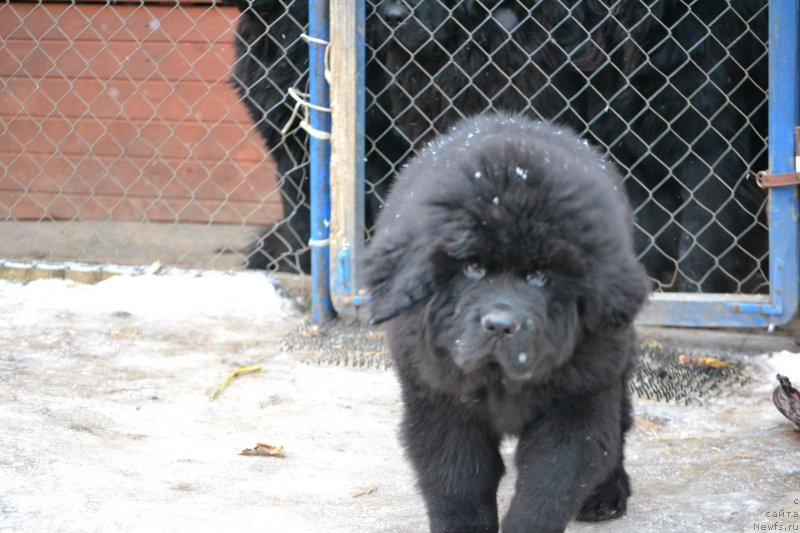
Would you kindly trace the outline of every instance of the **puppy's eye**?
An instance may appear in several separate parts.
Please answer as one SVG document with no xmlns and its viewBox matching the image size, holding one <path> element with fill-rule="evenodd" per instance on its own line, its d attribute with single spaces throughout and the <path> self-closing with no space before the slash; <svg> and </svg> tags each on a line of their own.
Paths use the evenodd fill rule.
<svg viewBox="0 0 800 533">
<path fill-rule="evenodd" d="M 474 262 L 466 265 L 463 270 L 464 274 L 466 277 L 474 280 L 478 280 L 484 277 L 486 273 L 486 270 L 480 263 Z"/>
<path fill-rule="evenodd" d="M 526 282 L 530 285 L 536 287 L 543 287 L 549 282 L 549 278 L 542 271 L 536 271 L 531 273 L 526 276 Z"/>
</svg>

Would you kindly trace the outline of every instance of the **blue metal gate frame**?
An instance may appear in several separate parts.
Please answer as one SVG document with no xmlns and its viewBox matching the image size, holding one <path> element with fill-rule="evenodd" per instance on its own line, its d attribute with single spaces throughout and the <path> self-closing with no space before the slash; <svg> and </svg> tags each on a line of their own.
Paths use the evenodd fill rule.
<svg viewBox="0 0 800 533">
<path fill-rule="evenodd" d="M 310 171 L 310 236 L 312 299 L 311 306 L 313 319 L 317 323 L 325 322 L 333 318 L 333 308 L 330 296 L 329 267 L 329 225 L 331 208 L 330 201 L 330 141 L 315 135 L 309 135 Z M 310 124 L 313 131 L 330 132 L 330 114 L 320 109 L 329 109 L 329 91 L 325 76 L 326 43 L 329 42 L 328 0 L 309 0 L 309 84 Z"/>
<path fill-rule="evenodd" d="M 768 295 L 752 295 L 676 293 L 656 293 L 638 320 L 639 324 L 702 327 L 761 327 L 784 324 L 793 318 L 798 308 L 798 289 L 800 285 L 800 271 L 798 265 L 798 191 L 796 186 L 769 188 L 768 208 L 769 226 L 769 267 L 770 291 Z M 800 49 L 798 45 L 800 30 L 800 0 L 771 0 L 769 6 L 769 173 L 800 172 L 800 154 L 795 153 L 795 128 L 800 126 Z M 363 237 L 363 222 L 355 235 L 347 235 L 347 241 L 353 244 L 329 252 L 337 259 L 330 266 L 333 280 L 350 280 L 345 284 L 338 282 L 331 288 L 337 312 L 347 317 L 358 317 L 367 300 L 362 292 L 357 292 L 355 259 L 346 250 L 360 250 Z M 328 282 L 328 248 L 312 257 L 312 303 L 315 321 L 320 322 L 330 317 Z M 363 0 L 356 0 L 353 11 L 361 45 L 357 53 L 358 77 L 357 90 L 359 134 L 363 136 L 364 53 L 363 48 L 364 9 Z M 329 196 L 326 210 L 316 211 L 312 193 L 312 239 L 327 239 L 327 233 L 314 231 L 330 218 Z M 309 0 L 312 26 L 320 13 L 327 13 L 327 0 Z M 315 70 L 322 63 L 317 63 L 318 46 L 311 45 L 311 94 L 315 95 Z M 325 165 L 325 150 L 315 150 L 312 143 L 312 169 Z M 315 178 L 312 170 L 312 191 L 325 191 L 327 176 Z M 327 24 L 323 35 L 316 35 L 313 26 L 310 34 L 327 40 Z M 324 77 L 318 73 L 316 83 L 324 85 Z M 356 143 L 356 149 L 363 151 L 363 143 Z M 363 213 L 356 213 L 357 219 L 363 221 Z M 363 161 L 363 153 L 356 155 Z M 364 202 L 353 202 L 362 207 Z"/>
</svg>

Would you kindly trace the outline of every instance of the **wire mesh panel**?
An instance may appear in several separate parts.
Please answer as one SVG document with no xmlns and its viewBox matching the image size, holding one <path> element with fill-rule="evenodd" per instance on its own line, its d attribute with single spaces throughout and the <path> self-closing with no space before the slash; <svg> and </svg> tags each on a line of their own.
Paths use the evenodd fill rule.
<svg viewBox="0 0 800 533">
<path fill-rule="evenodd" d="M 491 110 L 525 114 L 565 125 L 601 147 L 625 175 L 625 186 L 636 214 L 638 253 L 659 291 L 754 294 L 768 291 L 766 196 L 756 185 L 755 172 L 766 168 L 767 88 L 767 1 L 710 2 L 671 0 L 617 2 L 594 0 L 385 0 L 367 7 L 368 67 L 380 73 L 367 76 L 366 130 L 371 141 L 367 148 L 367 188 L 379 201 L 395 167 L 414 150 L 464 117 Z M 370 133 L 372 117 L 390 118 L 393 127 L 383 133 Z M 377 161 L 391 166 L 389 173 L 369 166 Z M 390 153 L 380 143 L 394 135 Z M 367 226 L 375 214 L 367 207 Z"/>
<path fill-rule="evenodd" d="M 8 2 L 0 5 L 0 125 L 0 214 L 0 258 L 148 263 L 157 260 L 172 264 L 212 267 L 246 266 L 300 272 L 309 272 L 309 156 L 303 123 L 308 111 L 308 0 L 231 0 L 228 5 L 209 2 L 153 1 L 127 4 Z M 660 292 L 763 294 L 769 289 L 766 196 L 755 184 L 754 173 L 767 167 L 767 0 L 736 0 L 725 3 L 673 0 L 366 0 L 365 132 L 365 225 L 368 233 L 396 173 L 416 149 L 463 117 L 490 110 L 525 114 L 562 123 L 602 148 L 621 169 L 636 216 L 638 253 Z"/>
<path fill-rule="evenodd" d="M 247 255 L 246 263 L 249 268 L 264 268 L 306 273 L 310 271 L 310 256 L 308 246 L 310 231 L 310 210 L 308 135 L 298 125 L 308 109 L 304 104 L 308 98 L 309 53 L 307 41 L 302 38 L 308 30 L 309 16 L 307 0 L 236 0 L 236 4 L 241 11 L 236 40 L 237 56 L 232 78 L 259 132 L 266 142 L 276 163 L 276 169 L 281 180 L 280 186 L 284 217 L 281 222 L 266 229 Z"/>
<path fill-rule="evenodd" d="M 302 271 L 307 239 L 308 212 L 305 135 L 289 120 L 294 104 L 289 88 L 302 92 L 307 78 L 308 45 L 299 38 L 307 20 L 306 1 L 287 1 L 223 6 L 212 2 L 144 2 L 132 4 L 8 2 L 0 5 L 0 125 L 0 259 L 129 263 L 160 262 L 184 266 L 220 268 L 240 266 L 245 258 L 253 266 Z"/>
</svg>

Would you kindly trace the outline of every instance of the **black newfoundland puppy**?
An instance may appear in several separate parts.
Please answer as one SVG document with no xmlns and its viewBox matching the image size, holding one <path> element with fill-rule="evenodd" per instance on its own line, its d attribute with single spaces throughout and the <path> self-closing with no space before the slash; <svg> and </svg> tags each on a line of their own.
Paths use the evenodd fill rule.
<svg viewBox="0 0 800 533">
<path fill-rule="evenodd" d="M 452 132 L 428 145 L 398 177 L 365 258 L 365 276 L 371 290 L 374 322 L 387 321 L 387 334 L 406 405 L 402 436 L 427 506 L 432 532 L 491 532 L 499 530 L 496 491 L 505 467 L 497 447 L 505 435 L 518 435 L 516 492 L 503 523 L 503 532 L 562 532 L 570 519 L 601 520 L 623 515 L 631 488 L 623 464 L 623 440 L 632 420 L 626 382 L 637 351 L 632 321 L 648 295 L 648 280 L 633 251 L 632 217 L 615 169 L 571 132 L 524 118 L 490 115 L 462 121 Z"/>
</svg>

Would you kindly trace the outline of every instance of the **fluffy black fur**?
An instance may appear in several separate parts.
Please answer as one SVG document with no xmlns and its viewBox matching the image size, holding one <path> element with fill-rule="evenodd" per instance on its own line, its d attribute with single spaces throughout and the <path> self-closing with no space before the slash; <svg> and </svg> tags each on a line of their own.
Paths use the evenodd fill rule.
<svg viewBox="0 0 800 533">
<path fill-rule="evenodd" d="M 435 0 L 431 1 L 383 0 L 377 5 L 378 17 L 372 31 L 372 40 L 381 52 L 381 59 L 392 76 L 392 84 L 389 90 L 392 113 L 405 136 L 418 147 L 435 134 L 444 132 L 458 120 L 491 109 L 497 111 L 527 111 L 538 118 L 553 119 L 576 126 L 580 125 L 580 117 L 572 110 L 584 106 L 582 90 L 587 82 L 579 67 L 599 51 L 582 26 L 597 7 L 595 0 L 583 0 L 575 4 L 574 11 L 568 11 L 569 2 L 554 0 Z"/>
<path fill-rule="evenodd" d="M 632 421 L 626 382 L 636 354 L 633 320 L 648 294 L 648 280 L 632 249 L 632 215 L 621 190 L 621 176 L 592 149 L 567 130 L 521 118 L 489 115 L 468 120 L 423 150 L 398 177 L 365 258 L 365 276 L 371 292 L 374 321 L 387 321 L 387 335 L 406 406 L 401 434 L 425 501 L 433 532 L 491 532 L 499 530 L 496 491 L 505 469 L 497 447 L 504 435 L 518 435 L 516 492 L 502 526 L 505 533 L 563 531 L 570 519 L 601 520 L 623 515 L 631 488 L 623 466 L 623 438 Z"/>
<path fill-rule="evenodd" d="M 303 91 L 307 81 L 308 47 L 300 38 L 308 23 L 307 6 L 302 2 L 289 2 L 287 7 L 281 0 L 238 0 L 234 2 L 241 11 L 236 30 L 236 58 L 231 79 L 275 162 L 280 182 L 280 190 L 284 219 L 266 231 L 246 257 L 246 265 L 250 268 L 279 268 L 283 270 L 307 270 L 311 262 L 304 251 L 310 232 L 307 170 L 305 166 L 307 136 L 303 130 L 293 130 L 292 134 L 284 136 L 280 131 L 289 120 L 294 103 L 287 95 L 288 88 L 295 87 Z"/>
</svg>

